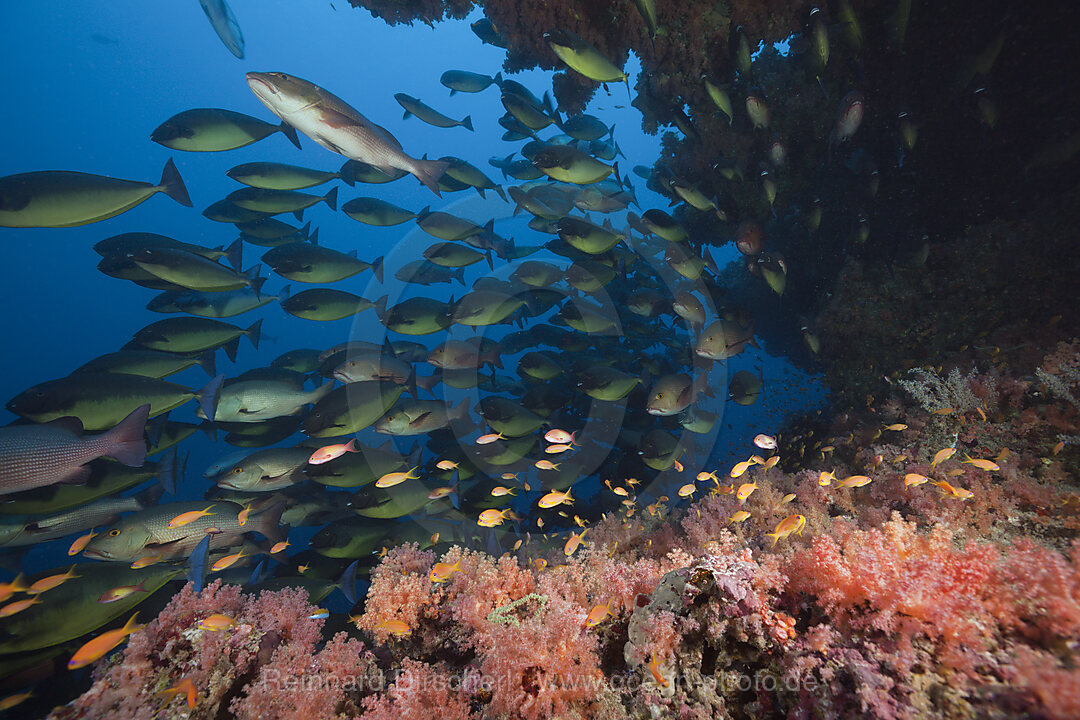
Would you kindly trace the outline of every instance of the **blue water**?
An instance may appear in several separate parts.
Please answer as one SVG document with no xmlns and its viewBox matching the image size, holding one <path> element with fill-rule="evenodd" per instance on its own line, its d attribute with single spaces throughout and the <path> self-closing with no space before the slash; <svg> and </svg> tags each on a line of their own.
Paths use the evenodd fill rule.
<svg viewBox="0 0 1080 720">
<path fill-rule="evenodd" d="M 491 155 L 505 157 L 521 145 L 500 141 L 503 130 L 496 121 L 503 112 L 497 89 L 451 97 L 438 78 L 448 68 L 496 74 L 505 51 L 480 43 L 468 26 L 481 15 L 439 24 L 391 27 L 341 2 L 335 11 L 327 1 L 234 0 L 231 4 L 245 35 L 247 58 L 237 61 L 221 44 L 196 1 L 160 3 L 112 0 L 93 4 L 8 3 L 0 33 L 8 61 L 0 65 L 6 112 L 0 114 L 0 133 L 5 146 L 0 175 L 41 170 L 73 170 L 156 182 L 167 158 L 174 158 L 196 207 L 185 209 L 161 194 L 111 220 L 69 229 L 0 229 L 0 303 L 5 310 L 0 400 L 4 401 L 33 384 L 63 376 L 94 357 L 121 348 L 139 328 L 166 317 L 144 309 L 156 292 L 98 273 L 94 242 L 131 230 L 153 232 L 208 246 L 227 245 L 238 235 L 232 226 L 205 220 L 200 210 L 240 187 L 224 171 L 243 162 L 276 161 L 329 170 L 338 168 L 344 160 L 301 135 L 302 150 L 295 149 L 281 133 L 241 149 L 220 153 L 182 153 L 151 143 L 150 131 L 172 115 L 194 107 L 221 107 L 277 122 L 246 87 L 245 71 L 284 71 L 321 84 L 394 133 L 410 155 L 461 156 L 502 184 L 501 173 L 486 162 Z M 779 359 L 751 348 L 714 377 L 720 399 L 703 403 L 706 409 L 724 412 L 716 444 L 698 450 L 701 465 L 723 471 L 750 453 L 749 437 L 776 429 L 790 413 L 820 406 L 825 397 L 819 383 Z M 402 288 L 392 277 L 399 265 L 416 258 L 434 240 L 411 225 L 373 229 L 321 204 L 306 211 L 305 218 L 319 228 L 321 244 L 371 259 L 386 254 L 387 287 L 377 287 L 368 271 L 333 286 L 373 299 L 386 292 L 398 297 L 426 294 L 444 299 L 465 292 L 461 285 Z M 380 341 L 382 330 L 371 310 L 358 318 L 322 324 L 289 316 L 274 305 L 226 321 L 245 327 L 262 316 L 264 339 L 257 351 L 243 338 L 235 367 L 218 352 L 218 369 L 231 377 L 297 347 L 325 348 L 353 337 Z M 415 210 L 428 205 L 484 222 L 495 217 L 497 231 L 526 246 L 547 240 L 510 217 L 513 208 L 492 195 L 482 202 L 472 190 L 437 198 L 409 176 L 386 185 L 339 187 L 339 204 L 366 194 Z M 586 110 L 617 126 L 621 173 L 632 177 L 643 209 L 668 205 L 629 170 L 636 165 L 651 165 L 659 155 L 659 138 L 641 133 L 639 112 L 627 104 L 623 87 L 613 86 L 609 95 L 601 89 Z M 192 458 L 178 499 L 200 498 L 210 485 L 200 474 L 207 464 L 238 449 L 196 434 L 181 446 Z M 471 114 L 475 130 L 433 128 L 414 118 L 403 121 L 395 92 L 412 94 L 453 118 Z M 766 394 L 754 407 L 723 406 L 727 376 L 736 370 L 760 368 L 766 377 Z M 69 538 L 33 550 L 24 562 L 29 571 L 64 564 Z M 512 76 L 539 95 L 550 88 L 550 72 L 530 71 Z M 168 378 L 194 388 L 207 381 L 199 368 Z M 254 265 L 264 249 L 246 245 L 244 267 Z M 466 270 L 469 284 L 489 271 L 483 262 Z M 172 419 L 194 421 L 193 404 L 173 412 Z M 271 274 L 265 291 L 276 293 L 287 281 Z M 714 253 L 721 265 L 736 258 L 733 247 Z M 293 533 L 294 548 L 300 549 L 310 530 Z M 367 429 L 360 439 L 378 444 L 384 439 Z M 416 339 L 432 347 L 443 338 L 437 335 Z M 503 359 L 512 376 L 517 357 Z M 504 277 L 510 270 L 497 262 L 495 274 Z M 635 76 L 638 64 L 633 57 L 626 70 Z M 293 292 L 310 287 L 293 282 Z M 330 185 L 308 190 L 322 194 Z"/>
</svg>

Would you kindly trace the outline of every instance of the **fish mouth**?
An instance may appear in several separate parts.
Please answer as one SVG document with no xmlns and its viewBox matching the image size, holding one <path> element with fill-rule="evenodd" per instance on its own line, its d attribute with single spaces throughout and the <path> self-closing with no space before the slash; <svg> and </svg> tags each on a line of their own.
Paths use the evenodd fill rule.
<svg viewBox="0 0 1080 720">
<path fill-rule="evenodd" d="M 651 415 L 658 416 L 664 415 L 664 411 L 659 408 L 649 407 L 646 412 Z"/>
<path fill-rule="evenodd" d="M 253 72 L 248 72 L 245 77 L 250 88 L 257 96 L 268 95 L 277 95 L 278 91 L 272 83 L 268 81 L 263 73 Z"/>
<path fill-rule="evenodd" d="M 93 559 L 104 560 L 108 560 L 112 559 L 112 555 L 106 551 L 91 549 L 84 549 L 82 553 L 83 556 Z"/>
</svg>

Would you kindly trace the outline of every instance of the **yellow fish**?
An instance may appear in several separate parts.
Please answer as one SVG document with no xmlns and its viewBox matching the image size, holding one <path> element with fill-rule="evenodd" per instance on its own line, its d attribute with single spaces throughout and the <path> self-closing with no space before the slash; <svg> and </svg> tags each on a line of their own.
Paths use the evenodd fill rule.
<svg viewBox="0 0 1080 720">
<path fill-rule="evenodd" d="M 570 494 L 569 488 L 566 492 L 554 491 L 549 492 L 540 499 L 538 504 L 540 508 L 548 509 L 563 504 L 573 504 L 574 501 Z"/>
<path fill-rule="evenodd" d="M 1000 470 L 999 464 L 987 459 L 973 459 L 969 457 L 962 462 L 966 464 L 970 464 L 982 470 L 990 472 L 995 472 Z"/>
<path fill-rule="evenodd" d="M 884 430 L 897 431 L 902 431 L 907 429 L 909 427 L 905 424 L 901 423 L 895 423 L 888 425 L 884 426 Z"/>
<path fill-rule="evenodd" d="M 201 511 L 191 511 L 180 514 L 173 518 L 167 523 L 167 527 L 172 528 L 182 527 L 204 516 L 215 515 L 208 511 L 215 506 L 212 505 Z"/>
<path fill-rule="evenodd" d="M 429 575 L 429 579 L 435 583 L 446 583 L 453 572 L 463 572 L 460 567 L 460 559 L 453 564 L 442 562 L 436 563 L 433 567 Z"/>
<path fill-rule="evenodd" d="M 948 447 L 950 448 L 945 448 L 937 452 L 934 457 L 931 464 L 931 468 L 935 467 L 939 464 L 946 461 L 954 455 L 956 451 L 956 448 Z"/>
<path fill-rule="evenodd" d="M 731 523 L 740 523 L 748 519 L 752 515 L 747 511 L 743 510 L 739 510 L 732 515 L 728 522 Z"/>
<path fill-rule="evenodd" d="M 818 482 L 820 486 L 829 486 L 836 478 L 835 474 L 835 470 L 827 472 L 821 471 L 818 478 Z"/>
<path fill-rule="evenodd" d="M 752 483 L 745 483 L 740 486 L 736 492 L 736 497 L 740 505 L 744 503 L 749 496 L 757 489 L 756 480 Z"/>
<path fill-rule="evenodd" d="M 847 488 L 860 487 L 864 486 L 870 483 L 873 479 L 868 476 L 860 475 L 854 475 L 846 478 L 838 483 L 837 487 Z"/>
<path fill-rule="evenodd" d="M 735 478 L 741 477 L 751 465 L 755 464 L 751 459 L 737 463 L 730 472 L 730 477 Z"/>
<path fill-rule="evenodd" d="M 904 483 L 906 488 L 921 485 L 929 481 L 929 478 L 923 475 L 914 473 L 907 473 L 904 478 Z"/>
<path fill-rule="evenodd" d="M 806 523 L 806 518 L 802 515 L 797 514 L 789 516 L 780 522 L 776 527 L 773 533 L 765 534 L 773 539 L 773 547 L 776 543 L 780 538 L 785 538 L 793 533 L 800 533 Z"/>
<path fill-rule="evenodd" d="M 689 483 L 679 488 L 678 493 L 679 496 L 685 498 L 692 496 L 696 489 L 696 485 L 693 483 Z"/>
<path fill-rule="evenodd" d="M 385 474 L 376 481 L 375 486 L 378 488 L 386 488 L 394 486 L 408 479 L 420 479 L 419 475 L 413 474 L 419 469 L 419 465 L 411 469 L 407 472 L 393 472 Z"/>
<path fill-rule="evenodd" d="M 601 623 L 610 613 L 610 599 L 606 605 L 597 605 L 592 608 L 588 614 L 584 623 L 585 627 L 593 627 Z"/>
<path fill-rule="evenodd" d="M 568 556 L 572 555 L 580 545 L 587 530 L 587 528 L 578 533 L 572 532 L 565 544 L 563 550 L 565 555 Z"/>
</svg>

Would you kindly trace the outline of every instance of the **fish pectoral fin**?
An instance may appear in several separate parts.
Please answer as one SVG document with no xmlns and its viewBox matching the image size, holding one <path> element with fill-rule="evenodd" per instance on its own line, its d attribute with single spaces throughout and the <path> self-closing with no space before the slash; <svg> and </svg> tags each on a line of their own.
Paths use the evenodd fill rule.
<svg viewBox="0 0 1080 720">
<path fill-rule="evenodd" d="M 186 538 L 179 538 L 170 541 L 155 543 L 148 543 L 145 549 L 164 550 L 170 549 Z"/>
<path fill-rule="evenodd" d="M 330 140 L 326 136 L 320 135 L 316 135 L 315 138 L 316 142 L 327 149 L 339 154 L 344 155 L 343 151 L 337 144 Z"/>
<path fill-rule="evenodd" d="M 72 485 L 83 484 L 88 480 L 91 474 L 92 470 L 89 465 L 84 465 L 72 469 L 65 474 L 62 478 L 57 481 L 58 484 Z"/>
<path fill-rule="evenodd" d="M 431 416 L 431 412 L 425 412 L 420 415 L 409 423 L 410 427 L 417 427 L 421 425 L 425 420 Z"/>
</svg>

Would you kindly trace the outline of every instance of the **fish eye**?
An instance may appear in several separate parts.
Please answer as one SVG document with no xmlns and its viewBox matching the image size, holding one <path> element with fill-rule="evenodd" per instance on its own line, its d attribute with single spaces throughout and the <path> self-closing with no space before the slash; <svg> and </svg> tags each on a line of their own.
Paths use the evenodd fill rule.
<svg viewBox="0 0 1080 720">
<path fill-rule="evenodd" d="M 119 535 L 120 534 L 120 530 L 116 528 L 114 528 L 109 531 L 108 536 L 111 537 L 115 537 Z"/>
<path fill-rule="evenodd" d="M 238 466 L 233 469 L 233 474 L 239 474 L 242 472 L 242 468 Z"/>
</svg>

